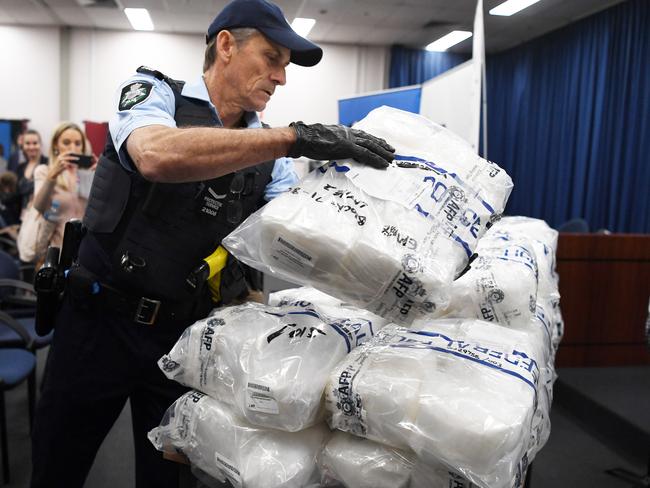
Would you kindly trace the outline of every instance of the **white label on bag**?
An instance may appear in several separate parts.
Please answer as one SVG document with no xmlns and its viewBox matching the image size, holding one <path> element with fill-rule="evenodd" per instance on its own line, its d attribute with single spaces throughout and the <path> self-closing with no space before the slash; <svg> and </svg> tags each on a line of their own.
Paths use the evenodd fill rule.
<svg viewBox="0 0 650 488">
<path fill-rule="evenodd" d="M 242 487 L 242 480 L 241 475 L 239 470 L 236 466 L 234 462 L 219 453 L 215 453 L 215 458 L 217 466 L 232 483 L 234 485 L 237 487 Z"/>
<path fill-rule="evenodd" d="M 306 270 L 311 270 L 314 266 L 314 261 L 311 255 L 289 240 L 281 236 L 277 236 L 272 245 L 271 250 L 271 257 L 291 269 L 303 272 Z"/>
<path fill-rule="evenodd" d="M 248 382 L 246 392 L 246 407 L 250 410 L 271 414 L 279 414 L 279 409 L 277 403 L 272 393 L 271 389 L 267 386 L 258 382 Z"/>
</svg>

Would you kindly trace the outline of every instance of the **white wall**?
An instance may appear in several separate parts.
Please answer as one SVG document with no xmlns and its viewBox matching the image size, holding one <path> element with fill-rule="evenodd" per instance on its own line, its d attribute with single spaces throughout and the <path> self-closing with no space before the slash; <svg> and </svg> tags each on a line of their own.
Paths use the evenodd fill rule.
<svg viewBox="0 0 650 488">
<path fill-rule="evenodd" d="M 283 126 L 295 120 L 302 120 L 308 123 L 338 123 L 338 99 L 356 94 L 386 88 L 387 84 L 388 48 L 380 47 L 323 44 L 324 55 L 322 61 L 314 67 L 307 68 L 291 64 L 287 71 L 287 85 L 278 87 L 262 116 L 263 120 L 273 126 Z"/>
<path fill-rule="evenodd" d="M 172 78 L 190 80 L 200 75 L 205 45 L 204 36 L 135 32 L 102 31 L 83 29 L 73 29 L 70 38 L 70 119 L 77 121 L 87 120 L 100 121 L 108 120 L 115 109 L 114 95 L 118 85 L 134 72 L 138 66 L 145 65 L 161 71 Z M 338 119 L 337 99 L 347 95 L 385 88 L 387 83 L 388 49 L 383 47 L 374 47 L 343 45 L 324 45 L 324 58 L 316 67 L 308 68 L 290 65 L 287 72 L 287 85 L 279 87 L 262 115 L 264 121 L 275 126 L 285 125 L 294 120 L 301 119 L 308 122 L 336 123 Z"/>
<path fill-rule="evenodd" d="M 99 122 L 109 120 L 115 109 L 115 93 L 120 83 L 134 73 L 138 66 L 145 65 L 159 70 L 176 79 L 191 80 L 201 73 L 205 43 L 202 35 L 191 35 L 80 29 L 75 28 L 61 31 L 57 28 L 0 26 L 0 46 L 12 46 L 2 50 L 0 69 L 0 118 L 30 118 L 32 127 L 42 132 L 46 145 L 54 126 L 64 118 L 79 123 L 88 120 Z M 325 44 L 323 61 L 315 67 L 309 68 L 290 65 L 287 72 L 288 84 L 278 89 L 262 116 L 263 120 L 274 126 L 285 125 L 294 120 L 310 122 L 336 123 L 338 119 L 337 99 L 360 93 L 387 88 L 388 51 L 386 47 Z"/>
<path fill-rule="evenodd" d="M 108 121 L 116 109 L 114 97 L 118 86 L 134 73 L 139 66 L 144 65 L 158 70 L 175 79 L 191 80 L 201 73 L 205 43 L 203 36 L 138 32 L 108 31 L 81 29 L 73 29 L 70 38 L 70 101 L 70 120 Z"/>
<path fill-rule="evenodd" d="M 60 113 L 60 37 L 58 28 L 0 26 L 0 46 L 2 46 L 2 55 L 0 59 L 0 118 L 11 119 L 31 119 L 29 126 L 41 132 L 46 152 L 52 130 L 59 121 Z"/>
</svg>

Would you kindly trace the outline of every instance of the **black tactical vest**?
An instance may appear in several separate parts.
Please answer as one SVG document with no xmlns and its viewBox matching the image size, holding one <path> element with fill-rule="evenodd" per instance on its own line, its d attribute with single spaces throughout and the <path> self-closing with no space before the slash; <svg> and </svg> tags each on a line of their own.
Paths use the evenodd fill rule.
<svg viewBox="0 0 650 488">
<path fill-rule="evenodd" d="M 101 251 L 84 252 L 84 241 L 80 251 L 80 263 L 92 271 L 98 268 L 91 262 L 84 263 L 84 256 L 103 256 L 110 261 L 108 276 L 101 277 L 129 294 L 167 301 L 205 300 L 208 295 L 206 286 L 199 297 L 186 283 L 186 278 L 198 265 L 218 247 L 222 240 L 248 216 L 264 204 L 263 196 L 266 185 L 270 182 L 274 161 L 270 161 L 211 180 L 189 183 L 153 183 L 144 179 L 138 172 L 129 172 L 121 165 L 110 134 L 108 134 L 105 150 L 98 164 L 84 219 L 89 234 L 85 240 L 101 246 Z M 171 87 L 175 96 L 175 120 L 178 127 L 220 127 L 207 102 L 181 96 L 183 82 L 172 80 L 157 72 L 140 68 L 139 72 L 146 72 L 166 81 Z M 222 288 L 244 289 L 243 274 L 231 266 L 222 275 Z"/>
</svg>

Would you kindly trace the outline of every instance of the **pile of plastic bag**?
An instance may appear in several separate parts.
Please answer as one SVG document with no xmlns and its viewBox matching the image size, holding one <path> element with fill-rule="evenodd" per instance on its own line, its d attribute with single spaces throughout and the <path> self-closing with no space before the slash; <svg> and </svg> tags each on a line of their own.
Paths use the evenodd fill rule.
<svg viewBox="0 0 650 488">
<path fill-rule="evenodd" d="M 411 330 L 393 325 L 385 328 L 371 341 L 351 353 L 332 371 L 326 392 L 326 400 L 331 426 L 394 447 L 411 450 L 424 462 L 438 462 L 454 468 L 466 478 L 479 485 L 493 487 L 509 487 L 520 462 L 526 453 L 531 435 L 530 428 L 535 411 L 543 349 L 524 333 L 476 320 L 459 319 L 417 322 Z"/>
<path fill-rule="evenodd" d="M 275 199 L 250 217 L 223 241 L 224 246 L 238 259 L 256 268 L 292 282 L 310 286 L 397 323 L 407 325 L 415 319 L 447 306 L 449 284 L 466 265 L 479 239 L 503 211 L 512 186 L 511 178 L 499 167 L 477 156 L 468 144 L 446 129 L 418 115 L 387 107 L 374 110 L 355 126 L 385 139 L 396 148 L 395 162 L 384 171 L 361 165 L 352 160 L 332 162 L 309 174 L 288 192 Z"/>
<path fill-rule="evenodd" d="M 355 126 L 384 138 L 396 148 L 396 163 L 383 172 L 351 161 L 332 162 L 307 175 L 297 186 L 253 214 L 223 242 L 240 261 L 305 287 L 272 293 L 268 306 L 254 303 L 219 309 L 187 329 L 170 352 L 158 361 L 161 369 L 169 378 L 198 390 L 182 396 L 149 435 L 157 449 L 184 453 L 192 464 L 210 476 L 246 488 L 342 486 L 350 488 L 520 488 L 528 466 L 549 437 L 555 354 L 563 329 L 555 264 L 557 233 L 540 220 L 518 217 L 500 218 L 513 184 L 501 168 L 478 157 L 462 139 L 417 115 L 382 107 Z"/>
<path fill-rule="evenodd" d="M 384 486 L 380 480 L 387 479 L 396 486 L 427 487 L 470 486 L 511 488 L 521 486 L 528 466 L 549 437 L 552 387 L 555 376 L 553 361 L 562 330 L 555 260 L 558 233 L 539 220 L 521 217 L 506 217 L 493 226 L 479 242 L 477 249 L 478 256 L 467 271 L 454 282 L 449 307 L 440 313 L 456 319 L 418 319 L 407 329 L 388 325 L 373 340 L 346 357 L 332 373 L 326 394 L 330 426 L 356 435 L 332 438 L 320 458 L 323 481 L 337 480 L 350 487 L 367 486 L 363 480 L 371 480 L 375 486 Z M 364 443 L 355 436 L 366 438 Z M 374 454 L 362 456 L 367 451 Z"/>
<path fill-rule="evenodd" d="M 340 305 L 337 300 L 314 290 L 304 290 L 302 299 L 294 299 L 286 292 L 272 298 L 276 302 L 284 301 L 282 306 L 276 307 L 253 303 L 218 309 L 209 316 L 186 329 L 171 351 L 160 359 L 159 366 L 168 377 L 197 390 L 182 396 L 167 411 L 160 426 L 150 431 L 149 438 L 156 448 L 162 451 L 182 453 L 193 466 L 210 477 L 222 481 L 228 479 L 235 487 L 296 488 L 319 482 L 316 459 L 328 437 L 329 430 L 323 421 L 324 408 L 322 398 L 329 371 L 350 351 L 372 337 L 385 324 L 384 320 L 366 311 Z"/>
</svg>

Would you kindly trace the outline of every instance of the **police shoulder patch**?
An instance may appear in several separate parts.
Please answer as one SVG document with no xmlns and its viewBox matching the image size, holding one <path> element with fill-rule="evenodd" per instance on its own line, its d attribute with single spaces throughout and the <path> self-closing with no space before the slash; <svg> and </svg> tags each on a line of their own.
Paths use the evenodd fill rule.
<svg viewBox="0 0 650 488">
<path fill-rule="evenodd" d="M 119 111 L 128 110 L 147 99 L 149 96 L 153 87 L 153 84 L 143 81 L 138 81 L 129 84 L 124 87 L 121 92 L 119 106 Z"/>
</svg>

